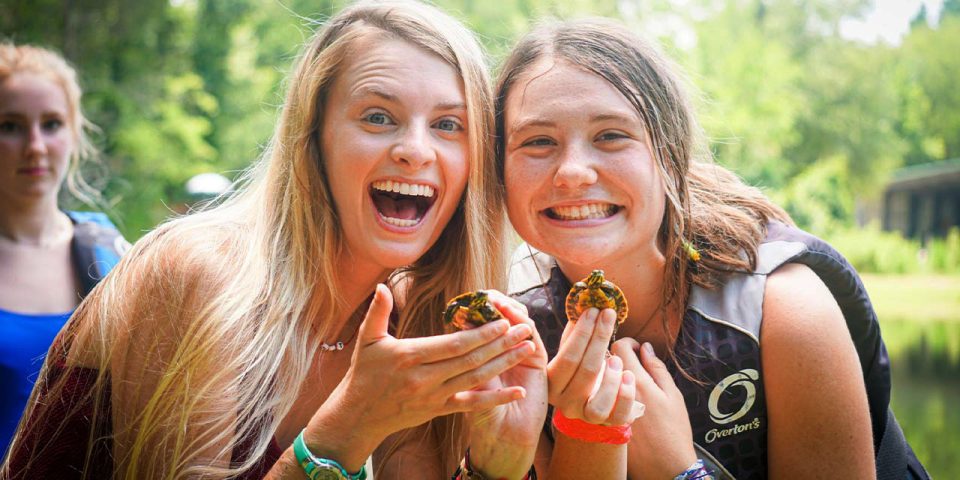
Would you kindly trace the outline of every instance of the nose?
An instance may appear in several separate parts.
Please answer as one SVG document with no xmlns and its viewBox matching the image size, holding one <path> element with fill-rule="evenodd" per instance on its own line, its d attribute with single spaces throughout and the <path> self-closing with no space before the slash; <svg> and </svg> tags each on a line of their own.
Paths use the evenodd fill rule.
<svg viewBox="0 0 960 480">
<path fill-rule="evenodd" d="M 39 124 L 34 124 L 29 127 L 27 134 L 26 153 L 27 157 L 41 156 L 47 154 L 47 148 L 43 133 Z"/>
<path fill-rule="evenodd" d="M 391 157 L 394 161 L 404 165 L 409 168 L 415 170 L 420 169 L 436 160 L 436 153 L 433 147 L 430 135 L 429 128 L 425 126 L 414 125 L 404 129 L 396 144 L 391 148 L 390 153 Z"/>
<path fill-rule="evenodd" d="M 560 153 L 559 164 L 554 176 L 554 186 L 561 188 L 576 189 L 596 183 L 597 179 L 597 172 L 594 167 L 592 158 L 588 149 L 575 145 L 569 145 Z"/>
</svg>

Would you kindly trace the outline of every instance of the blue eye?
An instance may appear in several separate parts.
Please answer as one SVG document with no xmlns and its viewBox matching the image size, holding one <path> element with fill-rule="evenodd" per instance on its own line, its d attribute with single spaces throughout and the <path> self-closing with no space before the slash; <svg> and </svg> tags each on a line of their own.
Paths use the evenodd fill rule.
<svg viewBox="0 0 960 480">
<path fill-rule="evenodd" d="M 367 115 L 363 118 L 369 123 L 375 125 L 388 125 L 393 123 L 389 116 L 384 113 L 380 112 L 375 112 Z"/>
<path fill-rule="evenodd" d="M 447 132 L 454 132 L 462 130 L 462 126 L 456 121 L 452 119 L 442 119 L 435 123 L 434 127 Z"/>
</svg>

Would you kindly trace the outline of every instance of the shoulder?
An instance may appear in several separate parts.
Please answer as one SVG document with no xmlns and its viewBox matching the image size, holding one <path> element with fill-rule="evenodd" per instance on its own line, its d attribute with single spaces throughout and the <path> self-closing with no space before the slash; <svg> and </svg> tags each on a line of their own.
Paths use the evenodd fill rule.
<svg viewBox="0 0 960 480">
<path fill-rule="evenodd" d="M 841 311 L 835 299 L 819 276 L 808 266 L 796 263 L 787 263 L 768 275 L 763 300 L 763 322 L 761 331 L 764 347 L 774 347 L 785 346 L 795 348 L 802 345 L 815 348 L 822 340 L 825 333 L 842 334 L 849 339 L 849 334 Z"/>
<path fill-rule="evenodd" d="M 763 307 L 764 319 L 761 331 L 761 355 L 771 400 L 786 395 L 788 404 L 800 401 L 799 397 L 818 397 L 823 390 L 838 392 L 845 391 L 865 394 L 862 371 L 854 342 L 841 309 L 823 281 L 808 266 L 792 263 L 782 266 L 769 276 Z"/>
</svg>

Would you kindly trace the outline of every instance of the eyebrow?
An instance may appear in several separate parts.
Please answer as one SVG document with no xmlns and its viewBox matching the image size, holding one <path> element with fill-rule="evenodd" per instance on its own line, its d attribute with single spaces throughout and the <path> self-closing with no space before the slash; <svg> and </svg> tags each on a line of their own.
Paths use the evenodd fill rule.
<svg viewBox="0 0 960 480">
<path fill-rule="evenodd" d="M 371 95 L 393 103 L 400 103 L 400 98 L 396 95 L 386 92 L 381 89 L 374 87 L 362 87 L 351 96 L 354 98 L 362 98 L 366 96 Z M 438 104 L 433 108 L 436 110 L 441 110 L 445 111 L 454 110 L 466 110 L 467 108 L 465 103 L 461 101 L 446 101 Z"/>
<path fill-rule="evenodd" d="M 528 120 L 525 120 L 516 124 L 512 126 L 508 133 L 512 134 L 525 129 L 533 127 L 554 127 L 556 123 L 548 120 L 538 119 L 532 119 Z"/>
<path fill-rule="evenodd" d="M 625 123 L 633 122 L 636 121 L 636 117 L 631 115 L 624 115 L 617 113 L 607 113 L 605 114 L 601 114 L 595 115 L 590 118 L 590 122 L 594 123 L 606 121 L 615 121 Z"/>
<path fill-rule="evenodd" d="M 350 96 L 356 98 L 361 98 L 370 95 L 375 96 L 388 101 L 393 102 L 398 102 L 399 98 L 395 95 L 386 92 L 380 89 L 372 87 L 363 87 L 353 93 L 355 94 Z"/>
<path fill-rule="evenodd" d="M 28 117 L 22 113 L 15 111 L 0 111 L 0 117 L 10 118 L 14 118 L 21 119 Z M 39 115 L 43 118 L 55 117 L 62 118 L 66 116 L 65 113 L 56 111 L 47 111 L 43 112 Z"/>
</svg>

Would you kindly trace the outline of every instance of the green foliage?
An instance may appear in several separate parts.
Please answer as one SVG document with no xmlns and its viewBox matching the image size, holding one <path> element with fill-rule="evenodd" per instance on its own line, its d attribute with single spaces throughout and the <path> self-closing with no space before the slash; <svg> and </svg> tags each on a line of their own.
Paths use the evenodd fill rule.
<svg viewBox="0 0 960 480">
<path fill-rule="evenodd" d="M 872 224 L 862 228 L 839 227 L 823 235 L 861 273 L 902 274 L 924 273 L 931 274 L 960 274 L 960 229 L 954 227 L 945 239 L 931 239 L 925 246 L 916 240 L 905 239 L 896 233 L 881 231 L 877 225 Z"/>
<path fill-rule="evenodd" d="M 960 44 L 960 15 L 944 16 L 937 29 L 933 29 L 923 24 L 914 28 L 904 42 L 899 53 L 899 81 L 904 112 L 903 119 L 899 128 L 901 135 L 909 141 L 910 150 L 907 157 L 908 164 L 924 163 L 940 159 L 960 157 L 960 91 L 957 87 L 957 80 L 960 76 L 960 57 L 957 53 L 957 48 Z"/>
<path fill-rule="evenodd" d="M 784 188 L 769 193 L 772 199 L 786 210 L 797 223 L 807 230 L 815 232 L 830 232 L 842 226 L 852 224 L 854 219 L 854 192 L 842 157 L 837 156 L 815 164 L 798 175 Z"/>
<path fill-rule="evenodd" d="M 543 17 L 572 18 L 593 15 L 617 17 L 641 33 L 657 38 L 691 75 L 692 84 L 702 92 L 701 118 L 718 160 L 753 184 L 762 186 L 805 227 L 817 232 L 841 230 L 854 224 L 856 208 L 864 199 L 877 198 L 893 168 L 960 156 L 960 58 L 953 47 L 960 47 L 960 0 L 947 0 L 939 24 L 931 28 L 919 18 L 900 47 L 858 44 L 839 37 L 840 19 L 863 14 L 870 0 L 689 0 L 681 10 L 673 1 L 561 0 L 437 0 L 436 4 L 473 28 L 494 59 L 502 59 L 518 36 Z M 281 2 L 257 2 L 250 0 L 11 0 L 0 3 L 0 33 L 17 41 L 54 47 L 80 68 L 86 114 L 103 129 L 101 141 L 110 175 L 104 194 L 131 240 L 164 219 L 183 198 L 183 182 L 196 172 L 213 171 L 231 176 L 250 165 L 270 138 L 283 97 L 283 80 L 301 46 L 324 19 L 345 5 L 348 0 L 285 0 Z M 930 263 L 947 266 L 956 261 L 930 244 Z"/>
</svg>

